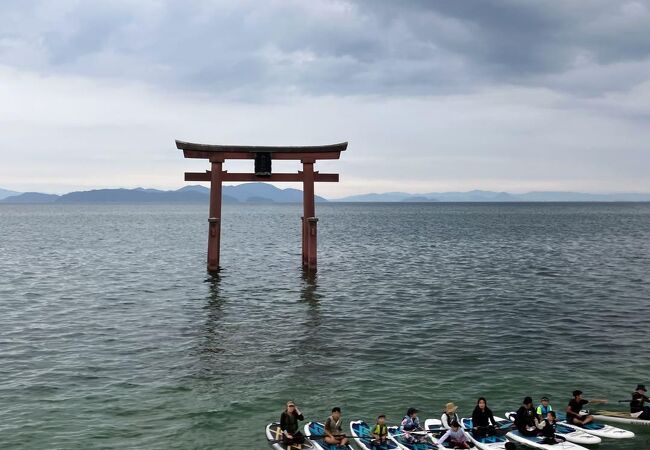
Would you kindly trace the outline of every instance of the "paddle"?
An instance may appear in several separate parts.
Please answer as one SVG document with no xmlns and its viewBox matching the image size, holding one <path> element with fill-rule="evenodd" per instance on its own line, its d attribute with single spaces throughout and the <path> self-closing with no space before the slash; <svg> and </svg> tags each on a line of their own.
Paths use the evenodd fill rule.
<svg viewBox="0 0 650 450">
<path fill-rule="evenodd" d="M 328 435 L 321 435 L 311 434 L 313 435 L 304 436 L 309 439 L 315 438 L 313 439 L 320 439 L 325 437 Z M 284 442 L 284 439 L 278 439 L 274 440 L 270 440 L 267 442 L 275 443 Z M 338 437 L 346 437 L 350 438 L 351 437 L 344 434 L 336 434 L 338 435 L 333 435 L 331 436 Z"/>
<path fill-rule="evenodd" d="M 491 425 L 485 426 L 474 427 L 465 430 L 472 432 L 480 430 L 488 430 L 493 429 L 495 435 L 503 436 L 507 434 L 511 430 L 515 427 L 513 423 L 504 423 L 500 425 L 498 424 L 495 426 Z"/>
</svg>

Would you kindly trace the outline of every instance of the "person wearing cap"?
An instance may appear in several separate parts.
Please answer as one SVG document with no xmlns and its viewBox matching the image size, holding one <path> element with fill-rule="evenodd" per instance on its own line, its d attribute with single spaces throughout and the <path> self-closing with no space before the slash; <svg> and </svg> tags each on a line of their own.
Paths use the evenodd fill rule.
<svg viewBox="0 0 650 450">
<path fill-rule="evenodd" d="M 447 429 L 451 429 L 451 424 L 454 420 L 460 423 L 460 420 L 456 412 L 458 408 L 454 403 L 450 402 L 445 405 L 445 408 L 440 420 L 441 420 L 443 428 Z"/>
<path fill-rule="evenodd" d="M 522 406 L 519 409 L 516 414 L 515 425 L 520 434 L 524 436 L 534 436 L 538 434 L 538 423 L 534 407 L 532 398 L 528 396 L 524 398 Z"/>
<path fill-rule="evenodd" d="M 594 420 L 592 415 L 588 414 L 581 414 L 582 409 L 587 403 L 598 404 L 607 403 L 607 400 L 592 400 L 590 401 L 582 398 L 582 390 L 576 390 L 572 392 L 574 398 L 570 400 L 566 410 L 566 421 L 570 424 L 581 426 L 589 423 Z"/>
<path fill-rule="evenodd" d="M 536 412 L 539 421 L 546 419 L 547 414 L 553 410 L 552 406 L 549 403 L 549 398 L 545 396 L 541 398 L 541 404 L 537 407 Z"/>
<path fill-rule="evenodd" d="M 387 448 L 388 434 L 387 430 L 387 426 L 385 422 L 385 415 L 378 415 L 377 421 L 371 432 L 372 438 L 371 444 L 373 449 L 378 447 L 381 448 Z"/>
<path fill-rule="evenodd" d="M 645 420 L 650 420 L 650 406 L 645 406 L 645 402 L 650 402 L 650 398 L 645 395 L 646 391 L 645 385 L 639 383 L 636 388 L 635 392 L 632 393 L 632 399 L 630 402 L 630 412 L 632 416 L 638 419 Z"/>
<path fill-rule="evenodd" d="M 452 448 L 459 449 L 469 449 L 470 447 L 466 436 L 464 431 L 460 427 L 460 423 L 456 420 L 450 421 L 450 427 L 444 435 L 437 440 L 438 448 L 442 447 L 444 442 L 449 438 L 449 443 Z"/>
<path fill-rule="evenodd" d="M 400 425 L 400 429 L 404 432 L 404 437 L 409 443 L 422 442 L 426 440 L 426 435 L 416 435 L 411 433 L 418 431 L 423 431 L 420 421 L 417 415 L 418 411 L 416 408 L 409 408 Z"/>
<path fill-rule="evenodd" d="M 342 428 L 341 411 L 340 407 L 333 407 L 330 415 L 325 422 L 324 427 L 325 434 L 324 441 L 328 444 L 344 448 L 348 445 L 348 438 L 343 432 Z"/>
<path fill-rule="evenodd" d="M 290 445 L 304 443 L 305 439 L 303 435 L 299 430 L 299 426 L 298 421 L 304 420 L 304 417 L 293 401 L 287 401 L 285 410 L 282 412 L 280 420 L 280 425 L 283 435 L 283 443 Z"/>
</svg>

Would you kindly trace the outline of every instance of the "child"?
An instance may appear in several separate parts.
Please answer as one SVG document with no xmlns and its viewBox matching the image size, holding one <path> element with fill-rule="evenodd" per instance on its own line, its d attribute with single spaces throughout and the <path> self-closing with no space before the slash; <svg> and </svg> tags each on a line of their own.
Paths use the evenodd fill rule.
<svg viewBox="0 0 650 450">
<path fill-rule="evenodd" d="M 422 435 L 415 435 L 410 432 L 422 431 L 423 429 L 417 416 L 418 410 L 415 408 L 409 408 L 400 425 L 401 430 L 404 432 L 404 438 L 410 443 L 422 442 L 427 438 Z"/>
<path fill-rule="evenodd" d="M 562 438 L 558 438 L 555 433 L 556 429 L 556 413 L 553 411 L 549 411 L 547 415 L 545 420 L 540 423 L 541 433 L 544 439 L 542 443 L 545 444 L 555 445 L 559 442 L 563 442 L 565 440 Z"/>
<path fill-rule="evenodd" d="M 325 434 L 324 441 L 328 444 L 340 447 L 346 447 L 348 443 L 347 436 L 343 433 L 341 423 L 341 409 L 338 407 L 334 407 L 331 414 L 326 421 L 324 426 Z"/>
<path fill-rule="evenodd" d="M 450 423 L 450 428 L 438 441 L 438 445 L 441 446 L 448 438 L 452 448 L 469 449 L 470 447 L 465 434 L 461 428 L 460 430 L 460 425 L 458 421 L 454 420 Z"/>
<path fill-rule="evenodd" d="M 545 420 L 548 413 L 548 412 L 553 411 L 552 407 L 549 403 L 549 398 L 545 396 L 541 398 L 541 404 L 537 407 L 536 412 L 537 415 L 539 420 Z"/>
<path fill-rule="evenodd" d="M 382 414 L 378 416 L 376 424 L 373 428 L 371 433 L 372 437 L 371 445 L 373 449 L 383 449 L 387 448 L 387 427 L 385 423 L 385 415 Z"/>
</svg>

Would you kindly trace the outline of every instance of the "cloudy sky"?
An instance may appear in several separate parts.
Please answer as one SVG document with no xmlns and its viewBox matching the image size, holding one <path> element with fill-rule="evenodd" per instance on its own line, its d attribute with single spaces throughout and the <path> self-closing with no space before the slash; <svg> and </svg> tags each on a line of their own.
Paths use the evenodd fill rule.
<svg viewBox="0 0 650 450">
<path fill-rule="evenodd" d="M 202 161 L 184 160 L 173 139 L 206 143 L 310 145 L 350 141 L 340 161 L 319 163 L 321 172 L 340 172 L 341 182 L 318 185 L 317 193 L 332 197 L 357 193 L 395 191 L 423 192 L 480 189 L 522 192 L 533 190 L 567 190 L 597 192 L 650 192 L 650 2 L 598 0 L 529 1 L 404 1 L 382 0 L 350 1 L 296 1 L 2 0 L 0 10 L 0 187 L 21 191 L 66 192 L 71 190 L 107 187 L 181 188 L 183 171 L 207 169 Z M 230 162 L 226 168 L 231 171 L 252 169 L 251 162 Z M 275 163 L 274 170 L 296 170 L 297 163 Z"/>
</svg>

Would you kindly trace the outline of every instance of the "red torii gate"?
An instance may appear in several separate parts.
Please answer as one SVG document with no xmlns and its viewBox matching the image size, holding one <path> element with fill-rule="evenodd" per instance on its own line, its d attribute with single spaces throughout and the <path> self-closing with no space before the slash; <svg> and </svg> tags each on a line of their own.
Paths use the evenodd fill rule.
<svg viewBox="0 0 650 450">
<path fill-rule="evenodd" d="M 304 213 L 302 219 L 302 266 L 310 271 L 315 271 L 317 266 L 317 219 L 315 215 L 314 182 L 339 182 L 339 174 L 321 174 L 313 168 L 317 159 L 339 159 L 341 151 L 347 150 L 347 142 L 332 145 L 296 147 L 288 146 L 252 146 L 210 145 L 193 143 L 176 140 L 176 148 L 183 150 L 184 158 L 197 158 L 210 160 L 211 169 L 204 172 L 185 172 L 185 181 L 210 182 L 210 200 L 207 269 L 211 272 L 219 271 L 220 253 L 220 229 L 222 194 L 222 182 L 303 182 L 303 199 Z M 223 170 L 223 164 L 226 159 L 255 159 L 255 173 L 229 173 Z M 295 173 L 272 173 L 272 162 L 274 160 L 301 160 L 304 169 Z"/>
</svg>

